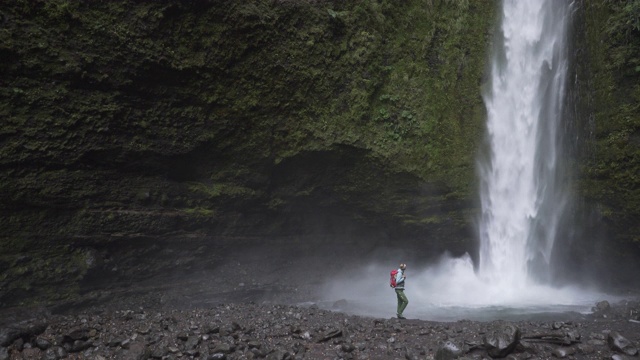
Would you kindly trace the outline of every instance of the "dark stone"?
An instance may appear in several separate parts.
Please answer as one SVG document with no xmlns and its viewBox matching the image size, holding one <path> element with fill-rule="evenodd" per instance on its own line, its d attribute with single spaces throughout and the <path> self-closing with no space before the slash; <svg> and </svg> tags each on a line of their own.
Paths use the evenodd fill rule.
<svg viewBox="0 0 640 360">
<path fill-rule="evenodd" d="M 336 309 L 344 309 L 346 308 L 348 304 L 347 300 L 343 299 L 336 301 L 333 304 L 333 308 Z"/>
<path fill-rule="evenodd" d="M 266 357 L 266 356 L 268 352 L 266 351 L 261 350 L 256 348 L 254 348 L 249 351 L 253 354 L 254 354 L 254 356 L 258 358 L 262 358 Z"/>
<path fill-rule="evenodd" d="M 457 344 L 450 340 L 442 344 L 438 349 L 435 356 L 435 360 L 450 360 L 455 359 L 462 355 L 464 352 Z"/>
<path fill-rule="evenodd" d="M 220 332 L 220 327 L 218 326 L 211 325 L 207 326 L 203 329 L 205 334 L 215 334 Z"/>
<path fill-rule="evenodd" d="M 107 343 L 108 346 L 112 347 L 116 347 L 120 345 L 123 341 L 123 340 L 116 338 L 111 338 Z"/>
<path fill-rule="evenodd" d="M 219 343 L 218 345 L 217 343 L 211 351 L 213 353 L 219 353 L 228 354 L 232 352 L 233 351 L 233 347 L 230 345 L 226 343 Z"/>
<path fill-rule="evenodd" d="M 587 344 L 594 346 L 605 346 L 606 344 L 607 343 L 603 340 L 595 339 L 591 339 L 587 341 Z"/>
<path fill-rule="evenodd" d="M 124 360 L 141 360 L 148 359 L 151 353 L 147 346 L 143 343 L 138 341 L 133 341 L 130 345 L 127 351 L 123 353 L 122 358 Z"/>
<path fill-rule="evenodd" d="M 51 343 L 46 339 L 39 337 L 35 339 L 35 346 L 42 350 L 46 350 L 51 347 Z"/>
<path fill-rule="evenodd" d="M 189 336 L 185 343 L 185 349 L 187 350 L 191 350 L 196 348 L 200 342 L 200 340 L 199 336 Z"/>
<path fill-rule="evenodd" d="M 564 358 L 570 355 L 572 355 L 576 352 L 574 348 L 568 347 L 560 347 L 562 348 L 557 348 L 552 351 L 552 355 L 559 358 Z"/>
<path fill-rule="evenodd" d="M 580 341 L 581 337 L 580 333 L 578 331 L 574 330 L 570 330 L 565 332 L 565 337 L 569 344 L 572 343 L 574 343 Z"/>
<path fill-rule="evenodd" d="M 342 336 L 342 330 L 340 329 L 330 329 L 323 334 L 318 341 L 319 342 L 324 342 L 336 337 Z"/>
<path fill-rule="evenodd" d="M 200 353 L 199 351 L 195 349 L 193 349 L 185 351 L 185 353 L 193 358 L 197 357 L 201 354 Z"/>
<path fill-rule="evenodd" d="M 355 346 L 351 343 L 343 343 L 341 346 L 342 351 L 346 353 L 349 353 L 354 351 L 355 350 Z"/>
<path fill-rule="evenodd" d="M 152 357 L 150 358 L 159 359 L 164 358 L 167 353 L 166 348 L 164 347 L 158 347 L 154 349 L 153 350 L 150 355 Z"/>
<path fill-rule="evenodd" d="M 55 360 L 67 357 L 68 353 L 65 349 L 59 346 L 55 346 L 46 350 L 45 355 L 45 359 L 48 360 Z"/>
<path fill-rule="evenodd" d="M 290 354 L 286 351 L 282 350 L 275 350 L 267 355 L 266 359 L 269 360 L 284 360 Z"/>
<path fill-rule="evenodd" d="M 91 341 L 87 341 L 77 340 L 74 342 L 69 350 L 70 353 L 80 352 L 86 349 L 87 349 L 93 345 Z"/>
<path fill-rule="evenodd" d="M 236 332 L 242 330 L 243 328 L 240 324 L 236 322 L 232 322 L 231 326 L 232 332 Z"/>
<path fill-rule="evenodd" d="M 230 326 L 224 326 L 219 329 L 219 334 L 222 336 L 228 336 L 232 334 L 234 332 L 232 327 Z"/>
<path fill-rule="evenodd" d="M 0 360 L 7 360 L 9 359 L 9 355 L 8 350 L 6 347 L 0 347 Z"/>
<path fill-rule="evenodd" d="M 7 346 L 12 344 L 16 339 L 20 337 L 20 333 L 18 329 L 10 328 L 0 328 L 0 346 L 6 347 Z"/>
<path fill-rule="evenodd" d="M 591 354 L 595 352 L 595 348 L 592 346 L 588 344 L 579 344 L 578 343 L 577 348 L 578 353 L 586 355 Z"/>
<path fill-rule="evenodd" d="M 216 353 L 207 357 L 207 360 L 224 360 L 226 359 L 226 355 L 222 353 Z"/>
<path fill-rule="evenodd" d="M 25 338 L 30 338 L 39 335 L 45 331 L 48 325 L 47 323 L 41 322 L 35 322 L 27 321 L 8 327 L 0 328 L 0 345 L 5 347 L 13 343 L 17 339 L 22 337 Z"/>
<path fill-rule="evenodd" d="M 610 304 L 608 301 L 604 300 L 604 301 L 597 302 L 595 308 L 592 310 L 599 312 L 608 312 L 611 308 Z"/>
<path fill-rule="evenodd" d="M 505 357 L 515 349 L 519 342 L 521 334 L 519 328 L 511 324 L 507 324 L 498 327 L 484 336 L 484 345 L 487 350 L 488 355 L 493 358 L 501 358 Z"/>
<path fill-rule="evenodd" d="M 73 331 L 64 337 L 63 341 L 66 342 L 72 343 L 77 340 L 83 340 L 85 341 L 89 339 L 89 334 L 91 330 L 92 329 L 88 329 L 84 328 L 86 329 L 78 329 Z"/>
<path fill-rule="evenodd" d="M 609 335 L 607 340 L 610 348 L 615 351 L 623 353 L 630 356 L 634 356 L 638 354 L 638 350 L 632 345 L 630 341 L 617 332 L 613 330 Z"/>
<path fill-rule="evenodd" d="M 24 349 L 21 354 L 23 359 L 38 359 L 42 358 L 43 355 L 41 350 L 37 348 L 27 348 L 29 349 Z M 1 356 L 0 359 L 2 359 Z"/>
</svg>

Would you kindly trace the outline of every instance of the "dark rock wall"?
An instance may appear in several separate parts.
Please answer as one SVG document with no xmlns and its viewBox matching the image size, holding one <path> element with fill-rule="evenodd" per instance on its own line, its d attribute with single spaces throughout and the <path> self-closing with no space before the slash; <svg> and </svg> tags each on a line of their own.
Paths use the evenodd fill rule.
<svg viewBox="0 0 640 360">
<path fill-rule="evenodd" d="M 105 282 L 131 281 L 174 269 L 177 257 L 208 268 L 216 267 L 224 256 L 223 247 L 302 237 L 326 243 L 361 242 L 364 250 L 394 239 L 398 246 L 436 253 L 448 248 L 460 253 L 474 243 L 470 223 L 473 214 L 474 156 L 483 127 L 484 110 L 479 92 L 495 5 L 492 1 L 455 2 L 445 1 L 212 1 L 128 2 L 5 1 L 0 9 L 0 119 L 1 288 L 0 303 L 13 305 L 32 298 L 63 299 Z"/>
<path fill-rule="evenodd" d="M 580 246 L 576 247 L 574 256 L 583 259 L 582 270 L 595 273 L 606 282 L 615 286 L 624 286 L 638 283 L 640 241 L 640 134 L 640 1 L 581 1 L 576 3 L 576 24 L 574 28 L 575 62 L 575 79 L 570 85 L 573 89 L 575 122 L 571 129 L 573 136 L 567 139 L 571 143 L 576 164 L 577 181 L 574 187 L 577 195 L 575 217 L 580 226 L 574 237 L 580 240 Z M 612 267 L 616 271 L 604 271 Z"/>
<path fill-rule="evenodd" d="M 447 250 L 457 253 L 474 250 L 475 184 L 474 163 L 484 130 L 485 112 L 480 93 L 497 4 L 493 1 L 266 1 L 179 1 L 97 2 L 9 0 L 0 7 L 0 272 L 0 304 L 15 304 L 36 299 L 59 300 L 109 283 L 132 283 L 158 273 L 219 267 L 228 249 L 268 242 L 280 247 L 292 241 L 308 241 L 314 248 L 354 242 L 365 251 L 391 242 L 426 258 Z M 601 246 L 615 250 L 638 244 L 638 98 L 636 53 L 614 49 L 637 43 L 637 27 L 611 29 L 613 19 L 634 10 L 619 3 L 582 3 L 578 25 L 586 28 L 575 47 L 589 55 L 575 70 L 582 84 L 576 89 L 576 130 L 581 140 L 575 144 L 579 220 L 594 224 L 561 258 L 574 257 L 584 267 Z"/>
</svg>

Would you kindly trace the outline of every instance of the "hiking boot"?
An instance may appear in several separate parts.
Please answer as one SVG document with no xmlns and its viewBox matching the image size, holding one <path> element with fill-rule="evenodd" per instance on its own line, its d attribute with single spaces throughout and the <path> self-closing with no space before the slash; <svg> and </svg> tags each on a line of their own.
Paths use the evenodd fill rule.
<svg viewBox="0 0 640 360">
<path fill-rule="evenodd" d="M 400 319 L 407 319 L 401 315 L 397 315 L 397 318 Z"/>
</svg>

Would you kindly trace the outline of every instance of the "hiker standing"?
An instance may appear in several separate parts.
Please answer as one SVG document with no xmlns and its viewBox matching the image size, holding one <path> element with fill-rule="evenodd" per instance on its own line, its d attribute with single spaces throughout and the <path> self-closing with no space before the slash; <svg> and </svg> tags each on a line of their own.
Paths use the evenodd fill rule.
<svg viewBox="0 0 640 360">
<path fill-rule="evenodd" d="M 404 292 L 406 275 L 405 274 L 406 268 L 406 264 L 401 263 L 397 272 L 395 276 L 395 290 L 397 297 L 397 319 L 406 319 L 402 315 L 409 302 Z"/>
</svg>

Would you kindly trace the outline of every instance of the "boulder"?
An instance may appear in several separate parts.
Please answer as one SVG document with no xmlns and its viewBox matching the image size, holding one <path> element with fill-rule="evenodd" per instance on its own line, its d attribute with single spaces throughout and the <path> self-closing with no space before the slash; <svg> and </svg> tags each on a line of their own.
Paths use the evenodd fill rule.
<svg viewBox="0 0 640 360">
<path fill-rule="evenodd" d="M 7 346 L 13 343 L 17 339 L 21 337 L 23 338 L 34 337 L 42 333 L 47 329 L 48 323 L 36 321 L 36 322 L 29 321 L 23 322 L 8 327 L 0 328 L 0 346 Z"/>
<path fill-rule="evenodd" d="M 448 340 L 441 345 L 438 349 L 435 356 L 435 360 L 450 360 L 455 359 L 462 355 L 464 351 L 462 348 L 452 341 Z"/>
<path fill-rule="evenodd" d="M 569 344 L 580 342 L 581 338 L 581 337 L 580 333 L 576 330 L 568 330 L 566 331 L 565 332 L 565 341 Z"/>
<path fill-rule="evenodd" d="M 501 358 L 505 357 L 515 349 L 519 342 L 521 335 L 520 329 L 511 324 L 505 324 L 497 327 L 484 336 L 484 345 L 487 350 L 489 356 L 493 358 Z"/>
<path fill-rule="evenodd" d="M 634 356 L 638 354 L 637 348 L 633 346 L 631 342 L 616 331 L 612 331 L 608 336 L 607 341 L 611 349 L 615 351 L 623 353 L 630 356 Z"/>
<path fill-rule="evenodd" d="M 604 300 L 604 301 L 597 302 L 595 307 L 591 310 L 598 312 L 608 312 L 611 308 L 610 304 L 608 301 Z"/>
<path fill-rule="evenodd" d="M 20 333 L 18 329 L 14 328 L 0 328 L 0 346 L 4 346 L 4 347 L 8 346 L 13 343 L 13 341 L 20 337 Z"/>
<path fill-rule="evenodd" d="M 557 348 L 552 351 L 552 355 L 558 358 L 565 358 L 576 353 L 576 349 L 569 347 L 559 347 L 561 348 Z"/>
<path fill-rule="evenodd" d="M 35 341 L 35 346 L 42 350 L 46 350 L 51 347 L 51 342 L 44 338 L 40 337 L 38 337 Z"/>
<path fill-rule="evenodd" d="M 333 308 L 336 309 L 345 309 L 348 305 L 348 301 L 344 299 L 342 299 L 335 301 L 333 304 Z"/>
</svg>

